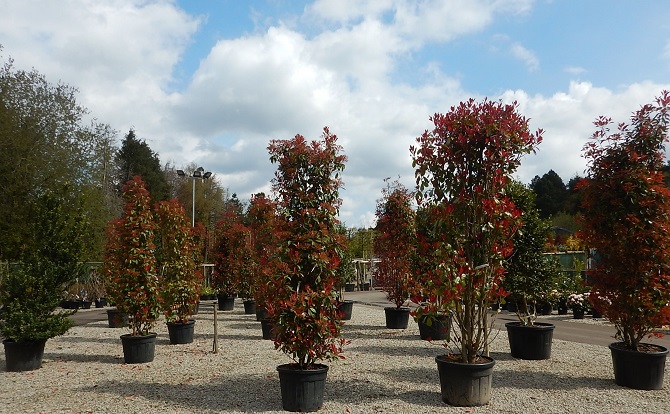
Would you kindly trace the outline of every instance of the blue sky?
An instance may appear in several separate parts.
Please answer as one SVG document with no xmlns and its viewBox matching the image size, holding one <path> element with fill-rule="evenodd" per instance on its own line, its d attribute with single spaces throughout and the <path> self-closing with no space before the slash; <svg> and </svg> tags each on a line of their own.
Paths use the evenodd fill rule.
<svg viewBox="0 0 670 414">
<path fill-rule="evenodd" d="M 582 0 L 331 0 L 300 1 L 276 0 L 107 0 L 20 1 L 0 0 L 0 41 L 3 60 L 12 56 L 17 68 L 36 68 L 54 83 L 60 80 L 79 89 L 78 101 L 89 109 L 92 116 L 119 131 L 119 141 L 131 126 L 166 161 L 181 167 L 194 162 L 213 172 L 222 185 L 244 198 L 257 191 L 268 191 L 274 168 L 269 162 L 266 148 L 270 139 L 287 139 L 299 133 L 315 140 L 325 125 L 338 135 L 349 160 L 345 173 L 341 219 L 349 226 L 368 226 L 374 223 L 375 200 L 380 197 L 384 178 L 399 176 L 408 187 L 414 183 L 408 148 L 430 124 L 428 117 L 468 98 L 518 101 L 520 112 L 531 119 L 531 128 L 546 130 L 537 154 L 525 158 L 515 177 L 525 183 L 553 168 L 565 181 L 586 169 L 580 150 L 593 131 L 592 122 L 601 113 L 625 122 L 632 111 L 670 87 L 670 6 L 666 1 Z"/>
</svg>

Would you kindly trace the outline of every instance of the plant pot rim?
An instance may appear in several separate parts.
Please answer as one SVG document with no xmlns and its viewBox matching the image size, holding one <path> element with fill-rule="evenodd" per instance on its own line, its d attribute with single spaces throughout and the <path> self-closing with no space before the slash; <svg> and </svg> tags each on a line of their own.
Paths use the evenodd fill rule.
<svg viewBox="0 0 670 414">
<path fill-rule="evenodd" d="M 300 368 L 297 363 L 288 363 L 282 364 L 276 367 L 277 371 L 287 371 L 292 372 L 297 371 L 308 372 L 306 371 L 313 372 L 319 372 L 328 371 L 329 367 L 328 365 L 320 363 L 313 364 L 311 368 L 304 369 Z"/>
<path fill-rule="evenodd" d="M 491 357 L 481 355 L 477 355 L 481 358 L 487 360 L 486 362 L 464 363 L 460 361 L 455 360 L 449 357 L 451 355 L 460 355 L 458 354 L 443 354 L 435 356 L 435 361 L 439 363 L 448 363 L 457 364 L 461 366 L 491 366 L 495 365 L 495 360 Z"/>
<path fill-rule="evenodd" d="M 636 351 L 629 349 L 625 347 L 624 342 L 613 342 L 608 345 L 608 348 L 613 351 L 630 353 L 637 354 L 660 355 L 664 355 L 669 353 L 668 348 L 661 345 L 641 342 L 640 345 L 643 345 L 656 348 L 658 351 Z"/>
<path fill-rule="evenodd" d="M 408 311 L 407 312 L 411 311 L 409 307 L 401 307 L 399 308 L 394 306 L 390 306 L 388 307 L 384 307 L 385 310 L 390 310 L 402 312 Z"/>
<path fill-rule="evenodd" d="M 22 344 L 32 344 L 47 343 L 45 342 L 49 339 L 26 340 L 22 341 L 17 341 L 13 339 L 9 338 L 5 338 L 7 339 L 3 339 L 2 343 L 5 344 L 5 343 Z"/>
<path fill-rule="evenodd" d="M 126 338 L 144 338 L 157 337 L 157 333 L 155 332 L 151 332 L 147 335 L 132 335 L 132 333 L 124 334 L 119 336 L 123 339 Z"/>
<path fill-rule="evenodd" d="M 508 328 L 513 328 L 511 329 L 519 328 L 523 328 L 543 330 L 551 330 L 555 329 L 555 325 L 551 323 L 543 322 L 536 322 L 532 325 L 525 325 L 518 321 L 511 321 L 513 322 L 508 322 L 504 325 Z"/>
<path fill-rule="evenodd" d="M 193 318 L 189 318 L 188 321 L 184 322 L 183 321 L 179 322 L 175 321 L 169 321 L 165 323 L 168 325 L 188 325 L 193 324 L 197 321 Z"/>
</svg>

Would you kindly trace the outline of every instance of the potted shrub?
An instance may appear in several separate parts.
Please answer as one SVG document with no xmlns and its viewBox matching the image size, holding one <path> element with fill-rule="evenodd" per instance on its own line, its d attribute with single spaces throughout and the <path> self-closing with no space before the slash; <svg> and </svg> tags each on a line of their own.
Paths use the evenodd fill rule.
<svg viewBox="0 0 670 414">
<path fill-rule="evenodd" d="M 410 309 L 405 305 L 416 287 L 411 272 L 412 261 L 416 244 L 415 221 L 415 213 L 412 207 L 412 193 L 405 188 L 399 181 L 388 183 L 382 192 L 382 198 L 377 200 L 376 213 L 377 222 L 374 243 L 374 253 L 379 260 L 374 270 L 374 275 L 376 282 L 386 294 L 387 300 L 394 303 L 396 307 L 385 307 L 386 327 L 392 329 L 407 329 Z"/>
<path fill-rule="evenodd" d="M 0 272 L 0 301 L 3 305 L 0 315 L 0 332 L 2 333 L 7 371 L 28 371 L 40 368 L 46 341 L 52 337 L 64 335 L 74 323 L 67 317 L 74 311 L 55 311 L 60 302 L 60 297 L 55 292 L 53 280 L 57 279 L 54 269 L 43 262 L 39 262 L 17 265 L 9 265 L 7 269 Z"/>
<path fill-rule="evenodd" d="M 64 187 L 62 193 L 47 191 L 40 195 L 30 207 L 35 220 L 31 227 L 31 235 L 36 242 L 36 248 L 24 254 L 19 264 L 7 264 L 0 269 L 0 303 L 2 307 L 0 314 L 0 332 L 2 333 L 7 371 L 28 371 L 40 368 L 46 341 L 50 338 L 64 334 L 72 325 L 72 321 L 67 317 L 74 312 L 55 311 L 61 302 L 60 293 L 69 289 L 86 271 L 80 262 L 80 256 L 83 250 L 83 236 L 86 226 L 81 209 L 74 207 L 67 198 L 68 188 Z"/>
<path fill-rule="evenodd" d="M 582 293 L 572 293 L 568 295 L 567 300 L 567 305 L 569 309 L 573 312 L 573 319 L 583 319 L 585 314 L 589 309 L 590 305 L 589 298 L 589 292 L 584 292 Z"/>
<path fill-rule="evenodd" d="M 156 332 L 151 332 L 162 309 L 159 298 L 159 289 L 160 283 L 156 265 L 155 246 L 154 241 L 156 226 L 148 192 L 140 176 L 135 176 L 124 185 L 122 192 L 125 203 L 122 217 L 111 222 L 107 230 L 107 240 L 105 248 L 104 268 L 108 293 L 120 312 L 128 316 L 131 333 L 121 335 L 125 363 L 141 363 L 153 361 L 155 353 Z"/>
<path fill-rule="evenodd" d="M 455 333 L 450 336 L 454 345 L 453 351 L 436 357 L 441 384 L 442 398 L 447 404 L 468 406 L 485 404 L 490 400 L 491 376 L 495 361 L 487 355 L 492 321 L 489 312 L 490 305 L 503 295 L 504 259 L 512 253 L 511 239 L 518 227 L 521 213 L 506 193 L 506 187 L 523 154 L 532 152 L 541 139 L 541 131 L 530 133 L 527 118 L 518 114 L 516 104 L 503 104 L 486 100 L 480 103 L 471 99 L 454 107 L 447 114 L 435 114 L 431 119 L 435 126 L 434 130 L 424 132 L 417 140 L 417 146 L 410 147 L 417 184 L 416 198 L 419 207 L 426 209 L 427 218 L 433 227 L 432 237 L 419 241 L 420 254 L 431 255 L 435 261 L 429 274 L 428 295 L 441 298 L 444 303 L 453 302 L 453 321 Z"/>
<path fill-rule="evenodd" d="M 346 159 L 337 143 L 337 137 L 324 128 L 322 140 L 309 143 L 300 134 L 289 140 L 273 140 L 268 147 L 271 161 L 278 164 L 272 186 L 279 198 L 278 205 L 281 221 L 279 232 L 279 255 L 285 265 L 274 277 L 276 293 L 268 307 L 276 331 L 275 347 L 289 356 L 295 362 L 278 366 L 283 408 L 288 411 L 314 411 L 321 408 L 328 366 L 320 362 L 341 358 L 344 340 L 339 337 L 341 322 L 337 310 L 336 273 L 344 249 L 343 236 L 337 232 L 340 182 L 339 177 Z"/>
<path fill-rule="evenodd" d="M 508 302 L 513 297 L 517 299 L 514 308 L 518 321 L 505 323 L 512 356 L 516 358 L 537 360 L 550 358 L 553 333 L 556 325 L 536 321 L 538 310 L 548 299 L 548 293 L 557 288 L 560 275 L 560 264 L 544 255 L 544 249 L 547 237 L 551 230 L 551 223 L 547 220 L 542 220 L 535 206 L 535 196 L 533 191 L 516 181 L 508 183 L 507 192 L 515 206 L 521 210 L 522 228 L 513 235 L 513 252 L 505 261 L 505 272 L 503 285 L 506 291 L 515 294 L 508 296 Z"/>
<path fill-rule="evenodd" d="M 213 253 L 215 265 L 212 276 L 212 286 L 218 290 L 219 310 L 227 311 L 233 310 L 235 297 L 238 292 L 240 281 L 250 279 L 253 267 L 251 262 L 250 241 L 250 235 L 248 229 L 242 222 L 242 218 L 235 207 L 229 203 L 221 218 L 216 224 L 215 236 L 216 240 L 216 246 Z"/>
<path fill-rule="evenodd" d="M 644 105 L 632 115 L 630 124 L 620 123 L 614 133 L 610 131 L 612 119 L 600 116 L 595 122 L 597 130 L 584 148 L 584 155 L 588 162 L 587 176 L 578 183 L 583 196 L 582 238 L 595 252 L 593 266 L 587 273 L 592 287 L 590 300 L 595 308 L 615 325 L 617 341 L 609 346 L 612 354 L 616 384 L 637 389 L 662 389 L 667 348 L 642 342 L 649 335 L 660 335 L 654 329 L 670 323 L 670 219 L 670 191 L 664 183 L 664 153 L 670 119 L 670 92 L 666 90 L 651 104 Z"/>
<path fill-rule="evenodd" d="M 338 313 L 343 321 L 350 320 L 353 314 L 353 307 L 354 301 L 350 300 L 344 299 L 344 295 L 345 285 L 351 280 L 353 280 L 355 270 L 353 264 L 353 258 L 351 253 L 348 248 L 348 241 L 345 236 L 345 240 L 347 244 L 347 248 L 343 251 L 341 260 L 336 272 L 337 278 L 336 286 L 335 287 L 337 291 L 337 303 Z M 339 226 L 339 230 L 342 234 L 346 235 L 346 229 L 343 225 Z"/>
<path fill-rule="evenodd" d="M 171 344 L 184 344 L 193 342 L 195 320 L 191 317 L 195 313 L 203 280 L 202 273 L 198 266 L 202 260 L 198 234 L 204 230 L 200 223 L 198 227 L 192 227 L 182 205 L 176 198 L 170 201 L 162 201 L 155 206 L 157 223 L 156 242 L 157 247 L 156 251 L 157 265 L 160 272 L 161 284 L 160 292 Z"/>
<path fill-rule="evenodd" d="M 413 259 L 412 270 L 415 277 L 416 286 L 411 300 L 420 305 L 410 313 L 418 324 L 420 339 L 429 341 L 438 340 L 450 340 L 452 301 L 445 302 L 443 297 L 437 294 L 432 276 L 436 257 L 432 257 L 438 252 L 432 251 L 424 247 L 437 241 L 434 224 L 430 222 L 429 211 L 425 206 L 418 209 L 416 215 L 416 235 L 417 245 Z"/>
<path fill-rule="evenodd" d="M 266 305 L 274 294 L 274 287 L 267 282 L 273 280 L 282 265 L 278 253 L 279 240 L 277 206 L 275 202 L 267 197 L 262 193 L 252 195 L 247 213 L 251 238 L 251 250 L 254 267 L 252 272 L 253 298 L 256 305 L 256 315 L 258 321 L 266 320 L 266 325 L 268 320 Z M 266 340 L 272 338 L 266 326 Z"/>
</svg>

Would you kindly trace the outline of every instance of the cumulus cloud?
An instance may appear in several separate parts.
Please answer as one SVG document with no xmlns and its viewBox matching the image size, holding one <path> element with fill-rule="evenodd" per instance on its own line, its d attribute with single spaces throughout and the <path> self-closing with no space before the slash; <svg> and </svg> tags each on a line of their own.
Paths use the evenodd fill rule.
<svg viewBox="0 0 670 414">
<path fill-rule="evenodd" d="M 399 65 L 431 45 L 448 42 L 486 29 L 500 16 L 529 13 L 532 0 L 421 1 L 401 0 L 318 0 L 306 6 L 304 14 L 289 21 L 269 24 L 264 31 L 256 30 L 217 40 L 182 87 L 177 87 L 173 76 L 187 48 L 193 43 L 202 21 L 187 14 L 172 0 L 116 0 L 105 2 L 70 0 L 66 2 L 3 2 L 4 13 L 0 13 L 0 37 L 7 53 L 22 67 L 35 67 L 53 81 L 61 79 L 81 89 L 81 102 L 98 118 L 124 133 L 132 125 L 162 158 L 179 166 L 195 162 L 214 172 L 224 185 L 243 198 L 257 191 L 267 192 L 275 167 L 270 164 L 266 148 L 270 139 L 288 139 L 299 133 L 310 139 L 318 138 L 324 125 L 337 135 L 349 160 L 345 172 L 341 217 L 348 225 L 372 225 L 376 200 L 380 195 L 384 177 L 398 177 L 410 188 L 414 181 L 408 148 L 423 131 L 432 127 L 428 117 L 472 96 L 481 98 L 479 90 L 466 90 L 459 81 L 433 61 L 412 66 L 411 85 L 393 79 Z M 552 168 L 565 180 L 584 171 L 581 148 L 592 132 L 592 121 L 602 113 L 623 121 L 641 104 L 650 101 L 665 86 L 647 82 L 609 89 L 590 82 L 573 82 L 555 86 L 551 95 L 531 94 L 523 90 L 510 90 L 490 99 L 518 100 L 521 113 L 531 118 L 531 127 L 545 129 L 545 139 L 536 155 L 525 158 L 518 176 L 524 183 Z M 531 71 L 540 69 L 540 60 L 534 52 L 505 36 L 501 50 L 508 50 Z M 584 72 L 581 67 L 565 69 L 574 76 Z"/>
</svg>

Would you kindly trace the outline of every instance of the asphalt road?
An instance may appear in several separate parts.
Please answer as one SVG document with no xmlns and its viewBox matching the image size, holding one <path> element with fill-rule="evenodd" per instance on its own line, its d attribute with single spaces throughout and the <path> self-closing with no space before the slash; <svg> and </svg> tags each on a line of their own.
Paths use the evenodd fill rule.
<svg viewBox="0 0 670 414">
<path fill-rule="evenodd" d="M 556 339 L 580 343 L 606 346 L 615 341 L 614 337 L 615 331 L 614 327 L 588 323 L 581 323 L 570 321 L 571 315 L 559 316 L 555 315 L 546 321 L 556 325 L 553 336 Z M 352 300 L 357 303 L 381 308 L 394 305 L 386 300 L 384 292 L 372 290 L 368 291 L 345 292 L 344 299 Z M 77 325 L 83 325 L 91 322 L 107 320 L 106 308 L 80 310 L 71 317 Z M 496 317 L 495 326 L 501 329 L 505 329 L 504 324 L 511 321 L 518 321 L 515 314 L 502 311 Z M 670 334 L 660 338 L 650 338 L 643 341 L 664 346 L 670 348 Z"/>
</svg>

